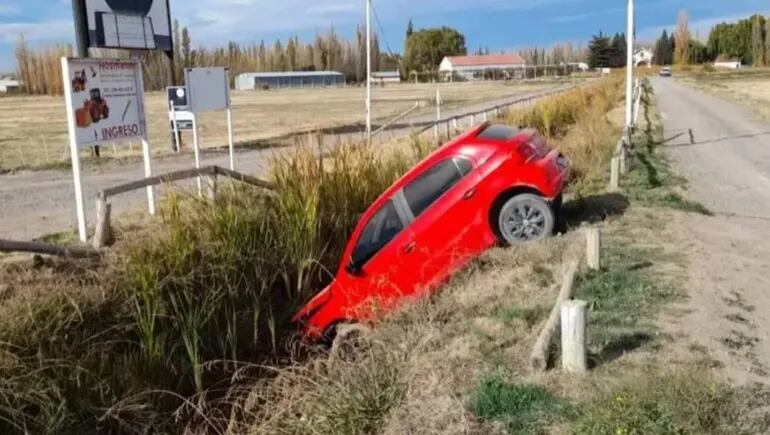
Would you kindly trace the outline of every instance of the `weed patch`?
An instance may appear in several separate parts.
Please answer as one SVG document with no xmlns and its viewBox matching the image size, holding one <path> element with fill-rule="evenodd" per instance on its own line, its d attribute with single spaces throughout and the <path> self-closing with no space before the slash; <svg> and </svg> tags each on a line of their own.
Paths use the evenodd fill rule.
<svg viewBox="0 0 770 435">
<path fill-rule="evenodd" d="M 470 401 L 470 408 L 480 419 L 488 421 L 497 421 L 503 423 L 511 434 L 537 434 L 542 432 L 543 428 L 552 423 L 566 413 L 569 408 L 565 403 L 538 385 L 518 385 L 506 383 L 499 376 L 491 376 L 482 380 L 480 384 L 472 394 Z"/>
<path fill-rule="evenodd" d="M 573 433 L 583 435 L 615 434 L 623 435 L 729 433 L 720 431 L 730 400 L 730 394 L 727 388 L 699 372 L 667 373 L 661 374 L 649 371 L 629 381 L 604 397 L 581 407 L 581 414 L 574 423 Z"/>
</svg>

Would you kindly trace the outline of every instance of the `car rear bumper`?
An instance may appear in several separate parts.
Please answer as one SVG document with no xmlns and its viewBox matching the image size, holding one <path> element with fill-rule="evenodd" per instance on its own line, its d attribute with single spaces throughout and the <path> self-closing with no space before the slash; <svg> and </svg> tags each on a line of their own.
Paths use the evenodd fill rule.
<svg viewBox="0 0 770 435">
<path fill-rule="evenodd" d="M 545 182 L 542 188 L 542 193 L 546 200 L 552 201 L 561 195 L 569 181 L 570 175 L 571 162 L 562 154 L 559 151 L 555 150 L 549 153 L 542 161 L 541 163 L 545 177 Z"/>
</svg>

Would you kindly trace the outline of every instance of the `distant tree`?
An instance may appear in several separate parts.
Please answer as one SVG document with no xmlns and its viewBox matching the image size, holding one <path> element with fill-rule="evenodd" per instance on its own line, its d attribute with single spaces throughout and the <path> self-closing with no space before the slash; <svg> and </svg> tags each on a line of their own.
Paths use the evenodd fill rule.
<svg viewBox="0 0 770 435">
<path fill-rule="evenodd" d="M 653 62 L 656 65 L 666 65 L 671 64 L 668 62 L 669 58 L 669 38 L 667 30 L 664 29 L 660 37 L 656 42 L 654 51 Z"/>
<path fill-rule="evenodd" d="M 380 64 L 379 66 L 381 71 L 396 71 L 400 69 L 402 58 L 399 54 L 383 53 L 380 58 Z"/>
<path fill-rule="evenodd" d="M 765 24 L 765 38 L 764 42 L 765 54 L 765 59 L 766 65 L 770 66 L 770 19 L 766 19 Z"/>
<path fill-rule="evenodd" d="M 193 66 L 191 43 L 191 38 L 188 30 L 185 26 L 182 30 L 181 50 L 183 65 L 186 68 Z"/>
<path fill-rule="evenodd" d="M 626 41 L 625 34 L 616 34 L 613 38 L 611 44 L 610 55 L 610 59 L 609 61 L 610 67 L 616 68 L 625 66 L 627 62 L 626 59 L 627 42 Z"/>
<path fill-rule="evenodd" d="M 589 44 L 589 57 L 588 61 L 590 68 L 604 68 L 610 66 L 611 52 L 612 50 L 610 38 L 603 35 L 601 30 L 599 34 L 594 36 Z"/>
<path fill-rule="evenodd" d="M 448 27 L 442 27 L 440 28 L 424 29 L 413 33 L 406 42 L 404 58 L 404 67 L 406 75 L 408 75 L 415 71 L 419 73 L 431 72 L 435 72 L 440 64 L 444 57 L 449 56 L 464 55 L 468 53 L 465 43 L 465 36 L 456 30 Z"/>
<path fill-rule="evenodd" d="M 691 39 L 689 43 L 689 48 L 688 50 L 691 61 L 691 63 L 698 64 L 702 64 L 707 62 L 710 60 L 709 51 L 706 45 L 699 41 L 695 39 Z"/>
<path fill-rule="evenodd" d="M 763 35 L 765 24 L 764 19 L 765 18 L 759 15 L 755 15 L 752 20 L 752 58 L 754 66 L 765 66 L 765 58 L 764 35 Z"/>
<path fill-rule="evenodd" d="M 408 40 L 414 33 L 414 26 L 412 20 L 410 19 L 407 26 L 406 33 L 406 40 Z"/>
<path fill-rule="evenodd" d="M 675 32 L 675 49 L 674 60 L 676 64 L 683 65 L 687 65 L 691 63 L 689 48 L 691 37 L 689 30 L 689 17 L 686 11 L 680 11 L 677 21 L 677 26 Z"/>
</svg>

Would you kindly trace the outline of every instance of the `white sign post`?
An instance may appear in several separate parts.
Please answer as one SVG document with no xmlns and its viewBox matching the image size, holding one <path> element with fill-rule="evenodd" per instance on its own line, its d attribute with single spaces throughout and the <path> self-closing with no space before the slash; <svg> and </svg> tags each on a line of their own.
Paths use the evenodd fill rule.
<svg viewBox="0 0 770 435">
<path fill-rule="evenodd" d="M 196 168 L 200 168 L 200 150 L 198 130 L 198 117 L 200 113 L 207 111 L 214 111 L 225 110 L 227 114 L 230 168 L 235 171 L 234 158 L 234 149 L 231 104 L 229 88 L 229 69 L 221 67 L 212 68 L 189 68 L 185 70 L 185 78 L 188 94 L 188 104 L 193 116 L 193 137 Z M 198 180 L 199 194 L 202 193 L 200 176 Z"/>
<path fill-rule="evenodd" d="M 125 142 L 137 139 L 142 141 L 145 177 L 151 177 L 150 155 L 144 107 L 142 70 L 139 62 L 134 60 L 85 59 L 61 58 L 71 153 L 77 212 L 79 237 L 82 242 L 87 242 L 86 222 L 80 168 L 79 149 L 98 145 Z M 154 192 L 152 187 L 147 188 L 149 212 L 155 214 Z"/>
</svg>

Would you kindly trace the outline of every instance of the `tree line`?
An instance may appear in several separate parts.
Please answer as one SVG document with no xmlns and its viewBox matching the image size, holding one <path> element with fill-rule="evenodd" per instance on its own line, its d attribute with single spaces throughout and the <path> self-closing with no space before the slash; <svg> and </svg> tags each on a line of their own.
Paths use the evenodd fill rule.
<svg viewBox="0 0 770 435">
<path fill-rule="evenodd" d="M 678 14 L 676 27 L 672 33 L 664 29 L 652 48 L 654 52 L 653 63 L 657 65 L 681 65 L 698 64 L 720 60 L 737 60 L 746 65 L 763 66 L 770 66 L 770 20 L 761 15 L 755 15 L 734 23 L 721 23 L 712 28 L 706 43 L 692 37 L 689 26 L 689 15 L 683 11 Z M 589 63 L 591 67 L 625 67 L 625 46 L 626 42 L 624 33 L 609 37 L 601 32 L 593 37 L 589 45 Z"/>
<path fill-rule="evenodd" d="M 296 36 L 284 40 L 278 39 L 271 44 L 263 41 L 247 44 L 232 41 L 223 46 L 214 47 L 194 46 L 191 30 L 174 21 L 173 67 L 166 53 L 154 52 L 133 52 L 143 65 L 145 90 L 161 90 L 170 85 L 181 82 L 186 68 L 220 66 L 229 68 L 231 79 L 244 72 L 337 71 L 343 73 L 349 83 L 361 83 L 366 79 L 366 31 L 358 25 L 352 38 L 344 39 L 332 28 L 316 35 L 312 42 L 303 42 Z M 399 71 L 404 78 L 416 77 L 423 80 L 437 79 L 439 66 L 444 57 L 468 54 L 465 35 L 453 28 L 443 27 L 416 30 L 410 19 L 407 27 L 403 55 L 382 51 L 377 33 L 372 35 L 372 71 Z M 22 35 L 16 45 L 17 73 L 27 93 L 57 95 L 63 93 L 59 57 L 72 55 L 72 46 L 60 45 L 54 47 L 30 48 Z M 556 44 L 549 49 L 541 48 L 521 49 L 519 53 L 529 65 L 540 66 L 582 61 L 586 51 L 571 44 Z M 91 57 L 126 58 L 130 54 L 124 50 L 90 49 Z M 479 49 L 476 54 L 490 54 L 490 50 Z M 624 43 L 613 41 L 612 46 Z"/>
</svg>

